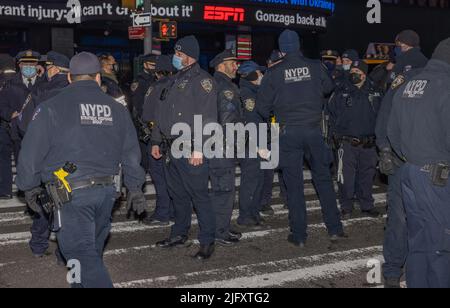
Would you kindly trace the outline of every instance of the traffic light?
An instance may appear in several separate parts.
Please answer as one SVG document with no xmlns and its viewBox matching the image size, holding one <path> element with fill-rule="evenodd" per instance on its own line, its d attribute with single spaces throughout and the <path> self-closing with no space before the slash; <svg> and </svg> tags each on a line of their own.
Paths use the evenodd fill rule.
<svg viewBox="0 0 450 308">
<path fill-rule="evenodd" d="M 173 21 L 164 21 L 160 22 L 160 38 L 163 39 L 173 39 L 177 38 L 177 22 Z"/>
</svg>

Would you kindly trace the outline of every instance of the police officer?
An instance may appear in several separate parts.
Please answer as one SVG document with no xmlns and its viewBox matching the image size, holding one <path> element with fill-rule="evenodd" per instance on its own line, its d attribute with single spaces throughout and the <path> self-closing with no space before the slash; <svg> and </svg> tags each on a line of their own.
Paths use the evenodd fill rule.
<svg viewBox="0 0 450 308">
<path fill-rule="evenodd" d="M 258 89 L 261 84 L 266 68 L 259 65 L 253 61 L 246 61 L 240 65 L 238 72 L 241 76 L 240 83 L 241 98 L 244 108 L 244 119 L 246 124 L 251 123 L 258 125 L 262 123 L 266 123 L 259 113 L 256 110 Z M 274 211 L 270 205 L 272 198 L 272 194 L 274 175 L 274 170 L 262 170 L 263 175 L 261 177 L 261 171 L 257 170 L 254 172 L 256 173 L 249 175 L 254 179 L 259 177 L 261 182 L 262 182 L 260 202 L 258 209 L 263 216 L 270 216 L 274 214 Z M 281 179 L 280 183 L 280 187 L 283 187 Z M 269 63 L 277 63 L 271 61 Z M 275 58 L 274 61 L 278 61 Z"/>
<path fill-rule="evenodd" d="M 200 53 L 200 49 L 197 39 L 193 36 L 188 36 L 181 39 L 176 43 L 173 65 L 179 72 L 171 78 L 170 84 L 161 91 L 156 113 L 158 117 L 156 121 L 158 128 L 154 128 L 152 154 L 155 159 L 161 159 L 161 148 L 163 141 L 170 150 L 166 155 L 166 176 L 170 195 L 174 202 L 175 214 L 175 222 L 169 238 L 156 244 L 161 247 L 166 248 L 184 245 L 188 238 L 188 233 L 191 225 L 192 203 L 196 209 L 200 229 L 199 234 L 200 249 L 194 257 L 198 259 L 207 259 L 214 253 L 215 229 L 215 217 L 208 190 L 209 169 L 208 162 L 201 149 L 202 145 L 201 140 L 192 138 L 191 134 L 171 135 L 172 127 L 178 123 L 186 124 L 194 130 L 194 115 L 202 116 L 204 125 L 217 122 L 217 94 L 215 82 L 210 75 L 201 69 L 198 63 Z M 177 144 L 171 149 L 170 144 L 176 140 Z M 184 153 L 173 153 L 175 148 Z M 174 158 L 179 154 L 183 154 L 181 158 Z"/>
<path fill-rule="evenodd" d="M 284 61 L 268 71 L 264 77 L 257 98 L 258 103 L 257 110 L 267 120 L 273 112 L 280 125 L 280 165 L 287 188 L 291 233 L 288 238 L 288 242 L 303 248 L 307 239 L 307 228 L 306 205 L 303 188 L 303 164 L 305 157 L 309 162 L 312 169 L 312 175 L 323 209 L 325 223 L 333 240 L 337 240 L 344 235 L 336 200 L 336 195 L 329 167 L 329 162 L 324 154 L 327 150 L 322 137 L 320 126 L 324 95 L 333 91 L 334 85 L 325 68 L 319 61 L 310 60 L 304 57 L 300 51 L 299 35 L 295 32 L 290 30 L 285 30 L 279 37 L 280 51 L 286 54 Z M 301 97 L 297 93 L 302 93 Z"/>
<path fill-rule="evenodd" d="M 138 75 L 137 80 L 132 83 L 130 88 L 131 92 L 131 104 L 130 109 L 137 128 L 139 133 L 139 125 L 137 120 L 142 118 L 143 111 L 143 107 L 146 93 L 149 87 L 156 81 L 155 74 L 156 56 L 150 54 L 142 57 L 143 65 L 143 72 Z M 145 171 L 149 169 L 149 161 L 148 156 L 147 145 L 140 139 L 140 144 L 142 156 L 142 165 Z"/>
<path fill-rule="evenodd" d="M 236 161 L 235 157 L 226 157 L 226 146 L 235 146 L 226 144 L 227 140 L 225 137 L 223 150 L 223 157 L 214 158 L 210 160 L 210 176 L 212 188 L 211 201 L 214 207 L 216 220 L 216 243 L 223 245 L 231 245 L 240 241 L 240 234 L 230 232 L 231 220 L 235 198 Z M 243 123 L 243 114 L 240 97 L 239 88 L 231 81 L 236 78 L 237 72 L 237 59 L 234 53 L 230 50 L 225 50 L 214 58 L 210 63 L 210 67 L 215 69 L 214 79 L 216 80 L 218 97 L 217 99 L 218 113 L 218 123 L 225 129 L 225 124 L 232 124 Z M 248 187 L 240 188 L 242 199 L 240 198 L 241 209 L 246 212 L 248 205 L 248 201 L 252 192 L 248 191 Z M 242 171 L 242 177 L 241 181 L 243 185 L 248 182 L 244 175 L 244 171 Z"/>
<path fill-rule="evenodd" d="M 399 288 L 402 275 L 408 252 L 406 215 L 402 199 L 401 184 L 401 168 L 404 163 L 392 150 L 391 145 L 387 136 L 387 127 L 392 108 L 392 101 L 397 90 L 409 79 L 420 73 L 422 69 L 427 63 L 425 56 L 421 55 L 418 48 L 410 53 L 406 52 L 404 61 L 400 56 L 399 66 L 396 68 L 399 72 L 394 81 L 389 83 L 390 87 L 383 99 L 377 120 L 376 131 L 376 139 L 377 145 L 380 151 L 380 171 L 388 177 L 389 184 L 387 198 L 387 213 L 388 217 L 386 226 L 383 251 L 385 262 L 383 266 L 384 282 L 386 287 L 391 288 Z M 410 42 L 411 45 L 417 45 L 418 37 L 415 42 Z M 402 35 L 398 35 L 403 41 L 407 41 Z M 404 69 L 399 69 L 401 65 Z"/>
<path fill-rule="evenodd" d="M 352 49 L 350 49 L 345 51 L 342 55 L 341 60 L 336 66 L 335 70 L 332 74 L 332 78 L 334 79 L 337 86 L 341 86 L 340 85 L 348 82 L 350 78 L 350 71 L 353 63 L 360 60 L 359 55 L 357 51 Z"/>
<path fill-rule="evenodd" d="M 35 110 L 38 105 L 43 102 L 56 95 L 60 90 L 64 88 L 69 84 L 68 79 L 69 65 L 70 59 L 64 55 L 51 50 L 46 56 L 45 67 L 47 83 L 43 83 L 41 87 L 37 88 L 31 95 L 29 100 L 25 103 L 19 116 L 19 121 L 18 125 L 23 135 L 26 131 L 27 127 L 31 120 Z"/>
<path fill-rule="evenodd" d="M 351 216 L 353 209 L 353 203 L 355 192 L 360 202 L 362 212 L 370 216 L 378 217 L 379 213 L 375 208 L 372 193 L 378 159 L 375 141 L 375 127 L 377 115 L 381 104 L 382 94 L 367 77 L 368 71 L 368 65 L 361 61 L 354 61 L 351 67 L 350 76 L 351 85 L 345 83 L 338 87 L 330 100 L 328 107 L 330 114 L 331 132 L 338 145 L 339 166 L 338 177 L 342 199 L 341 209 L 343 217 Z"/>
<path fill-rule="evenodd" d="M 152 145 L 150 141 L 146 148 L 146 155 L 148 156 L 149 164 L 148 170 L 152 179 L 156 192 L 156 208 L 154 213 L 144 218 L 143 223 L 149 225 L 168 225 L 174 215 L 173 204 L 170 198 L 168 190 L 166 178 L 164 172 L 164 161 L 161 159 L 155 159 L 151 154 L 151 149 Z M 170 56 L 163 55 L 155 57 L 155 82 L 148 87 L 145 91 L 145 102 L 143 108 L 143 122 L 153 128 L 155 127 L 157 115 L 155 114 L 156 108 L 160 98 L 161 91 L 170 83 L 170 79 L 173 69 Z"/>
<path fill-rule="evenodd" d="M 34 110 L 43 102 L 55 96 L 64 88 L 69 84 L 68 78 L 69 64 L 69 59 L 65 56 L 56 52 L 52 51 L 47 54 L 46 67 L 46 75 L 48 82 L 31 94 L 31 99 L 28 104 L 25 105 L 19 117 L 19 127 L 24 135 L 29 124 L 32 120 L 34 114 Z M 49 239 L 50 233 L 48 216 L 47 218 L 40 209 L 33 214 L 33 223 L 31 229 L 32 238 L 29 243 L 33 255 L 38 258 L 45 256 L 49 247 Z M 58 250 L 56 253 L 58 260 L 63 261 Z"/>
<path fill-rule="evenodd" d="M 268 206 L 272 200 L 273 192 L 273 187 L 275 172 L 275 170 L 266 169 L 268 170 L 264 170 L 264 176 L 262 192 L 261 201 L 261 214 L 266 216 L 270 216 L 274 214 L 274 212 L 272 208 Z M 279 64 L 283 61 L 284 55 L 278 50 L 274 50 L 267 61 L 267 67 L 271 68 Z M 287 197 L 286 186 L 284 183 L 283 177 L 280 170 L 278 170 L 278 182 L 279 180 L 281 198 L 283 199 L 284 207 L 287 208 Z M 276 121 L 275 117 L 271 117 L 270 122 Z"/>
<path fill-rule="evenodd" d="M 338 63 L 337 63 L 340 56 L 338 52 L 333 50 L 325 50 L 321 52 L 321 56 L 322 62 L 331 76 L 335 71 Z"/>
<path fill-rule="evenodd" d="M 102 88 L 104 92 L 114 98 L 118 102 L 127 107 L 127 104 L 124 93 L 120 87 L 119 82 L 117 75 L 118 71 L 119 71 L 119 67 L 115 59 L 112 55 L 108 54 L 106 55 L 102 55 L 99 57 L 102 69 L 101 75 L 102 81 Z"/>
<path fill-rule="evenodd" d="M 415 67 L 424 67 L 428 61 L 421 51 L 420 46 L 420 37 L 415 31 L 411 30 L 404 30 L 398 34 L 395 40 L 396 44 L 395 54 L 396 58 L 396 62 L 392 70 L 391 77 L 391 82 L 396 79 L 397 75 L 402 74 L 410 70 Z"/>
<path fill-rule="evenodd" d="M 15 75 L 15 66 L 14 59 L 10 56 L 6 54 L 0 54 L 0 200 L 7 200 L 12 198 L 12 164 L 11 160 L 12 150 L 12 142 L 10 136 L 10 122 L 13 112 L 10 107 L 9 101 L 10 97 L 7 97 L 6 93 L 11 81 Z"/>
<path fill-rule="evenodd" d="M 431 59 L 421 73 L 404 83 L 397 91 L 393 100 L 393 108 L 388 127 L 388 136 L 396 153 L 407 162 L 402 169 L 402 184 L 403 200 L 406 211 L 407 217 L 409 251 L 406 266 L 406 280 L 409 288 L 450 288 L 450 282 L 450 185 L 449 181 L 450 165 L 450 150 L 449 127 L 450 109 L 449 101 L 450 93 L 450 38 L 441 42 L 436 49 Z"/>
<path fill-rule="evenodd" d="M 71 189 L 70 197 L 65 200 L 60 210 L 61 224 L 57 237 L 60 249 L 66 260 L 76 260 L 80 263 L 81 275 L 81 283 L 72 286 L 91 287 L 112 287 L 111 279 L 102 259 L 103 249 L 111 227 L 111 214 L 115 198 L 114 175 L 118 174 L 119 164 L 123 166 L 125 184 L 130 191 L 128 205 L 141 214 L 145 211 L 145 198 L 141 190 L 145 179 L 144 172 L 140 166 L 140 153 L 135 129 L 131 120 L 128 110 L 103 93 L 100 87 L 100 74 L 101 68 L 97 57 L 93 54 L 82 52 L 71 59 L 69 80 L 71 84 L 51 99 L 41 104 L 36 111 L 23 142 L 23 147 L 19 160 L 17 182 L 18 187 L 26 192 L 27 200 L 33 208 L 38 209 L 36 198 L 41 191 L 40 184 L 55 181 L 54 172 L 71 162 L 75 167 L 66 178 Z"/>
<path fill-rule="evenodd" d="M 155 55 L 149 54 L 142 57 L 143 65 L 143 72 L 138 75 L 137 79 L 131 85 L 131 100 L 133 113 L 137 115 L 138 117 L 142 117 L 143 111 L 143 105 L 145 100 L 145 96 L 149 87 L 157 80 L 155 75 L 156 71 L 156 66 L 157 56 Z"/>
<path fill-rule="evenodd" d="M 16 59 L 19 65 L 20 73 L 17 73 L 14 79 L 12 80 L 7 94 L 10 99 L 10 108 L 13 112 L 11 116 L 11 136 L 13 143 L 13 148 L 15 160 L 17 161 L 21 142 L 23 136 L 20 131 L 19 126 L 19 116 L 22 111 L 24 106 L 31 100 L 31 94 L 45 83 L 44 79 L 39 77 L 37 65 L 40 58 L 40 54 L 34 51 L 28 50 L 19 53 L 16 57 Z"/>
</svg>

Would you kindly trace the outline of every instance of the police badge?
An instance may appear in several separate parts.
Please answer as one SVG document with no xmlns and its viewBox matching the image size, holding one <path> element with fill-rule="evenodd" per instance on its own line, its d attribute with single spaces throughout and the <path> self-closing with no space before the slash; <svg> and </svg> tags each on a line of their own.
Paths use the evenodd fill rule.
<svg viewBox="0 0 450 308">
<path fill-rule="evenodd" d="M 224 95 L 227 100 L 233 100 L 234 96 L 234 93 L 232 91 L 226 90 L 225 92 L 224 90 Z"/>
<path fill-rule="evenodd" d="M 134 92 L 138 89 L 139 85 L 139 82 L 134 82 L 132 83 L 130 88 L 132 92 Z"/>
<path fill-rule="evenodd" d="M 211 79 L 204 79 L 201 81 L 201 85 L 206 92 L 209 93 L 211 92 L 213 88 L 213 84 Z"/>
<path fill-rule="evenodd" d="M 392 83 L 391 85 L 391 89 L 394 90 L 401 86 L 405 81 L 405 77 L 402 75 L 398 75 Z"/>
<path fill-rule="evenodd" d="M 245 109 L 250 112 L 251 112 L 255 109 L 256 103 L 255 99 L 248 99 L 244 101 L 245 105 Z"/>
</svg>

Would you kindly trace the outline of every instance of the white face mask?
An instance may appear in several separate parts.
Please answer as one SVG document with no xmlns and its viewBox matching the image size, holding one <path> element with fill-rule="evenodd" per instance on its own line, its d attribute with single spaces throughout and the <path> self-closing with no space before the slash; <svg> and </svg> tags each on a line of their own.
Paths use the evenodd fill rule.
<svg viewBox="0 0 450 308">
<path fill-rule="evenodd" d="M 349 71 L 351 69 L 351 65 L 349 64 L 345 64 L 347 65 L 343 65 L 343 69 L 346 71 Z"/>
<path fill-rule="evenodd" d="M 264 75 L 259 75 L 258 79 L 256 81 L 256 85 L 260 86 L 262 82 L 263 76 Z"/>
</svg>

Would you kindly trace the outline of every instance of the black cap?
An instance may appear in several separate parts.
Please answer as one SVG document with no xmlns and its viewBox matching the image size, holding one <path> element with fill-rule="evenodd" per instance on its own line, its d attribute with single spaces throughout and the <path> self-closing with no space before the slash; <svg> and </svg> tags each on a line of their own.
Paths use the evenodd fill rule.
<svg viewBox="0 0 450 308">
<path fill-rule="evenodd" d="M 98 57 L 91 53 L 87 52 L 81 52 L 73 57 L 70 62 L 70 73 L 73 75 L 85 75 L 96 74 L 101 72 L 101 66 Z"/>
<path fill-rule="evenodd" d="M 227 61 L 237 61 L 237 58 L 234 52 L 234 51 L 227 49 L 229 50 L 226 50 L 217 55 L 211 62 L 210 60 L 210 67 L 214 68 L 218 66 L 220 64 Z"/>
<path fill-rule="evenodd" d="M 192 36 L 187 36 L 177 41 L 176 45 L 175 46 L 175 51 L 178 51 L 183 53 L 192 58 L 193 58 L 198 61 L 200 56 L 200 47 L 198 41 L 195 36 L 191 35 Z"/>
<path fill-rule="evenodd" d="M 52 51 L 50 51 L 47 55 L 46 64 L 48 65 L 52 65 L 63 68 L 69 68 L 70 60 L 69 58 L 62 54 Z"/>
<path fill-rule="evenodd" d="M 143 56 L 142 55 L 142 60 L 144 63 L 148 63 L 147 62 L 151 64 L 152 65 L 156 65 L 157 57 L 159 56 L 151 54 L 147 54 Z"/>
<path fill-rule="evenodd" d="M 174 66 L 173 68 L 171 57 L 170 57 L 166 55 L 161 55 L 156 57 L 155 65 L 157 73 L 158 72 L 170 72 L 174 71 Z"/>
<path fill-rule="evenodd" d="M 22 51 L 17 54 L 16 59 L 17 62 L 22 63 L 38 62 L 41 56 L 38 52 L 30 50 L 25 50 L 27 51 Z"/>
<path fill-rule="evenodd" d="M 445 63 L 450 64 L 450 38 L 447 38 L 447 39 L 439 43 L 432 56 L 432 59 L 439 60 L 445 62 Z"/>
<path fill-rule="evenodd" d="M 352 63 L 352 68 L 356 68 L 360 70 L 366 74 L 367 76 L 369 68 L 367 64 L 363 61 L 357 60 Z"/>
<path fill-rule="evenodd" d="M 360 59 L 359 55 L 357 51 L 353 49 L 348 49 L 350 50 L 347 50 L 342 54 L 341 58 L 345 58 L 349 59 L 353 62 L 360 60 Z"/>
<path fill-rule="evenodd" d="M 399 42 L 407 45 L 413 47 L 419 47 L 420 45 L 420 37 L 415 31 L 411 30 L 404 30 L 398 34 L 396 38 L 396 42 Z"/>
<path fill-rule="evenodd" d="M 339 53 L 337 51 L 333 50 L 323 50 L 321 53 L 321 55 L 322 59 L 327 60 L 337 60 L 338 56 L 339 58 Z"/>
<path fill-rule="evenodd" d="M 0 54 L 0 71 L 11 70 L 15 70 L 15 65 L 14 58 L 12 57 L 8 54 Z"/>
</svg>

